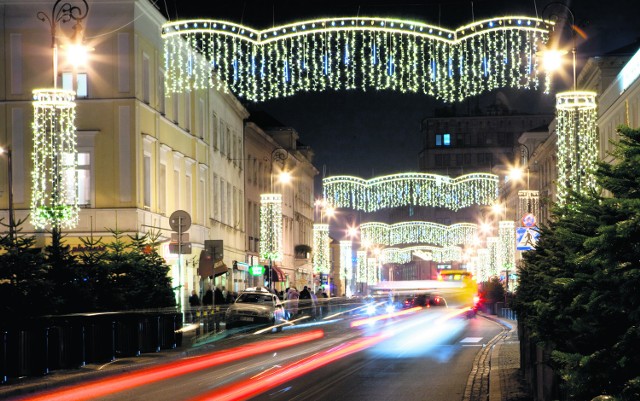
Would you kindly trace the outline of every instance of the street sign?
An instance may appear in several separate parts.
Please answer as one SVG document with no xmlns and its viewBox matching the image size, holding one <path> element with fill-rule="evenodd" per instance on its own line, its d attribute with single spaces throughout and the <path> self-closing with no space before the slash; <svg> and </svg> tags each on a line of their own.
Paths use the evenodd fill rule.
<svg viewBox="0 0 640 401">
<path fill-rule="evenodd" d="M 518 227 L 516 230 L 516 249 L 521 251 L 530 250 L 534 250 L 536 246 L 540 232 L 534 227 Z"/>
<path fill-rule="evenodd" d="M 254 265 L 249 267 L 249 273 L 253 276 L 259 276 L 264 275 L 265 268 L 261 265 Z"/>
<path fill-rule="evenodd" d="M 528 213 L 524 215 L 521 220 L 524 227 L 534 227 L 536 223 L 536 219 L 534 215 L 532 213 Z"/>
<path fill-rule="evenodd" d="M 169 224 L 172 230 L 178 232 L 185 232 L 190 228 L 191 224 L 191 219 L 190 214 L 183 210 L 175 210 L 170 216 L 169 220 Z"/>
<path fill-rule="evenodd" d="M 188 243 L 182 243 L 181 246 L 177 243 L 175 243 L 171 242 L 170 244 L 169 242 L 169 252 L 172 254 L 191 254 L 192 252 L 192 248 L 191 243 L 187 242 Z"/>
<path fill-rule="evenodd" d="M 174 233 L 171 233 L 171 242 L 173 243 L 177 243 L 181 241 L 183 244 L 189 241 L 189 233 L 181 233 L 183 234 L 179 237 L 178 233 Z"/>
</svg>

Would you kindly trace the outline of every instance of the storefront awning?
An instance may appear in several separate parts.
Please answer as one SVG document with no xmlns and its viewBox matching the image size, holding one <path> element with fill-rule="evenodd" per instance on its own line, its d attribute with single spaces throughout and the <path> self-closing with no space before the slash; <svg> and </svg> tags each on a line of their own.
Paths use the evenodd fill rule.
<svg viewBox="0 0 640 401">
<path fill-rule="evenodd" d="M 211 276 L 216 277 L 227 273 L 229 269 L 223 261 L 219 260 L 214 262 L 211 253 L 206 250 L 202 250 L 200 255 L 200 259 L 198 267 L 198 274 L 201 276 L 207 277 Z"/>
<path fill-rule="evenodd" d="M 274 282 L 284 282 L 285 280 L 285 275 L 281 268 L 277 267 L 275 265 L 271 267 L 271 281 Z M 268 266 L 269 265 L 265 266 L 265 271 L 268 272 L 269 268 Z"/>
</svg>

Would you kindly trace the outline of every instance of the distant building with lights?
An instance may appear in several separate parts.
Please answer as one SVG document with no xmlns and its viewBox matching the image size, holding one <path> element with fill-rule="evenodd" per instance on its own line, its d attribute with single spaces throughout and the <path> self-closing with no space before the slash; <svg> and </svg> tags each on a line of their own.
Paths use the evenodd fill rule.
<svg viewBox="0 0 640 401">
<path fill-rule="evenodd" d="M 260 193 L 282 193 L 283 237 L 283 260 L 272 263 L 274 270 L 273 278 L 276 290 L 283 290 L 291 286 L 302 288 L 306 285 L 311 286 L 313 274 L 311 263 L 311 254 L 313 238 L 314 200 L 314 179 L 319 171 L 312 165 L 314 153 L 311 148 L 302 144 L 295 129 L 288 127 L 262 112 L 253 112 L 245 124 L 245 149 L 246 169 L 245 180 L 246 196 L 245 203 L 247 227 L 246 232 L 247 262 L 252 265 L 269 263 L 260 258 L 258 245 L 260 240 Z M 290 174 L 290 182 L 286 183 L 279 181 L 279 175 L 282 171 Z M 282 161 L 273 160 L 273 152 L 285 151 Z M 264 285 L 254 277 L 249 277 L 248 285 Z"/>
</svg>

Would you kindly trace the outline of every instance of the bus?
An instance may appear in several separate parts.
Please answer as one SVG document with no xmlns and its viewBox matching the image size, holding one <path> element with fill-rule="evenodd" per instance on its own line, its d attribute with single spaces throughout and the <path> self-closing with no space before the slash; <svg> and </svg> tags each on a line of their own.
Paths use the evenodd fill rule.
<svg viewBox="0 0 640 401">
<path fill-rule="evenodd" d="M 471 272 L 464 270 L 442 270 L 438 272 L 437 280 L 417 280 L 395 281 L 384 281 L 370 287 L 371 295 L 375 297 L 388 296 L 397 299 L 419 296 L 425 296 L 431 300 L 442 300 L 444 305 L 450 307 L 463 307 L 467 306 L 474 307 L 478 300 L 478 286 Z"/>
</svg>

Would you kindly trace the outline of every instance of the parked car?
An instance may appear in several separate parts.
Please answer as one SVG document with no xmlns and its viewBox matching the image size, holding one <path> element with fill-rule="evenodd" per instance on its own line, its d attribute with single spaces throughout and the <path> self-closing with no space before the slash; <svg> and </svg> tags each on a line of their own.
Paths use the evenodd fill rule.
<svg viewBox="0 0 640 401">
<path fill-rule="evenodd" d="M 285 312 L 283 304 L 278 297 L 262 287 L 248 288 L 240 293 L 233 304 L 227 309 L 225 316 L 226 328 L 229 329 L 240 326 L 246 325 L 259 324 L 276 325 L 281 323 L 285 318 Z"/>
</svg>

